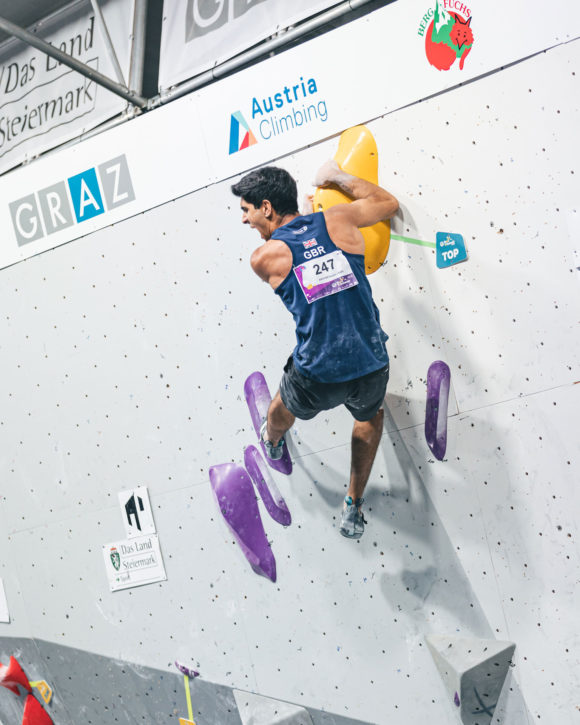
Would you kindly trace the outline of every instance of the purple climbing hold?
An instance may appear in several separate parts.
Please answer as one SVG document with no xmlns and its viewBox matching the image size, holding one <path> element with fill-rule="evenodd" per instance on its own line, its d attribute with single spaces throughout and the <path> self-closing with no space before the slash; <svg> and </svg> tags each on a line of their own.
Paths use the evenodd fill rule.
<svg viewBox="0 0 580 725">
<path fill-rule="evenodd" d="M 438 460 L 443 460 L 445 454 L 447 442 L 447 417 L 450 382 L 450 369 L 444 361 L 434 361 L 429 368 L 427 378 L 427 395 L 425 425 L 425 435 L 428 446 Z"/>
<path fill-rule="evenodd" d="M 268 410 L 271 400 L 271 395 L 266 381 L 262 373 L 257 371 L 251 374 L 246 380 L 244 386 L 244 393 L 249 409 L 255 431 L 259 440 L 260 437 L 260 428 L 267 415 Z M 292 471 L 292 464 L 286 442 L 284 444 L 284 449 L 282 457 L 278 460 L 271 460 L 266 454 L 265 447 L 260 440 L 260 444 L 266 460 L 271 467 L 279 472 L 289 475 Z"/>
<path fill-rule="evenodd" d="M 457 692 L 455 692 L 454 697 L 454 704 L 458 707 L 460 707 L 460 700 L 459 696 Z"/>
<path fill-rule="evenodd" d="M 250 445 L 244 451 L 244 462 L 247 470 L 257 489 L 268 512 L 273 519 L 284 526 L 289 526 L 291 522 L 291 516 L 286 503 L 275 483 L 260 453 L 254 446 Z"/>
<path fill-rule="evenodd" d="M 276 579 L 276 562 L 264 530 L 252 482 L 245 469 L 235 463 L 226 463 L 210 467 L 209 473 L 211 485 L 219 508 L 225 520 L 238 542 L 245 556 L 256 573 L 265 576 L 275 583 Z"/>
<path fill-rule="evenodd" d="M 183 674 L 192 679 L 199 676 L 200 674 L 199 672 L 186 666 L 182 664 L 175 660 L 175 665 L 178 670 Z"/>
</svg>

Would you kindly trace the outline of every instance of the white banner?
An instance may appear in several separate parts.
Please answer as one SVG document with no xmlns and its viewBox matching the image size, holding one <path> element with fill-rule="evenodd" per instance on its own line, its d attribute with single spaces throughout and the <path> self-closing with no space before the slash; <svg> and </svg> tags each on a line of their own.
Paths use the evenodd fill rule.
<svg viewBox="0 0 580 725">
<path fill-rule="evenodd" d="M 334 5 L 338 4 L 338 0 L 234 0 L 173 0 L 164 7 L 159 76 L 159 90 L 166 89 L 184 80 L 192 77 L 236 55 L 277 32 Z"/>
<path fill-rule="evenodd" d="M 11 39 L 0 45 L 0 173 L 72 138 L 120 113 L 127 104 L 124 100 L 82 75 L 32 47 L 16 39 Z M 37 26 L 36 34 L 44 40 L 110 78 L 117 79 L 103 42 L 99 24 L 87 0 L 74 3 Z M 133 0 L 109 0 L 100 4 L 126 81 L 129 67 Z"/>
<path fill-rule="evenodd" d="M 512 0 L 501 9 L 502 27 L 519 26 L 518 38 L 508 44 L 498 43 L 498 13 L 486 0 L 406 0 L 394 3 L 320 37 L 206 87 L 199 92 L 201 128 L 216 179 L 224 179 L 338 133 L 350 126 L 369 120 L 483 75 L 547 48 L 580 34 L 580 4 L 570 5 L 567 0 L 554 0 L 550 14 L 539 25 L 535 19 L 544 6 L 542 0 Z"/>
<path fill-rule="evenodd" d="M 0 177 L 0 267 L 4 267 L 191 192 L 209 184 L 269 162 L 357 125 L 580 36 L 580 4 L 569 5 L 568 0 L 552 0 L 551 9 L 541 24 L 536 21 L 540 0 L 514 0 L 501 8 L 502 24 L 520 29 L 508 44 L 497 43 L 498 13 L 486 0 L 471 0 L 468 15 L 461 16 L 462 0 L 408 0 L 387 6 L 367 16 L 187 96 L 82 143 Z M 436 8 L 445 10 L 447 4 L 462 20 L 440 14 L 437 43 L 432 40 Z"/>
</svg>

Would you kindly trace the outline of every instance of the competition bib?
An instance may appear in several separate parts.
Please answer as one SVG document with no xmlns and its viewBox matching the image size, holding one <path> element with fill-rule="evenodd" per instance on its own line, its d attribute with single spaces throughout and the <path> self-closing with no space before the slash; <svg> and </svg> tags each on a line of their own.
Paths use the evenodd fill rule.
<svg viewBox="0 0 580 725">
<path fill-rule="evenodd" d="M 358 281 L 355 276 L 347 259 L 340 249 L 333 252 L 308 261 L 294 267 L 294 272 L 301 288 L 309 304 L 319 299 L 358 285 Z"/>
</svg>

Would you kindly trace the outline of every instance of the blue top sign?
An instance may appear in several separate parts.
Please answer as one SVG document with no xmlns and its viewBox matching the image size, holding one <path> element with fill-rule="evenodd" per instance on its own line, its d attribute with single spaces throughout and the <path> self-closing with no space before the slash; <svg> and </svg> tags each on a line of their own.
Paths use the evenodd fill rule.
<svg viewBox="0 0 580 725">
<path fill-rule="evenodd" d="M 436 262 L 438 268 L 444 268 L 466 260 L 467 258 L 467 253 L 463 237 L 459 234 L 437 232 L 436 237 Z"/>
</svg>

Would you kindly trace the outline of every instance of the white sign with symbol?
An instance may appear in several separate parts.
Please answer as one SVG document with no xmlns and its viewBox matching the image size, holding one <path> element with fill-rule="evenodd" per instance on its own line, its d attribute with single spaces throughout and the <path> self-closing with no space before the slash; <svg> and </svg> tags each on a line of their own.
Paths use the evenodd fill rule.
<svg viewBox="0 0 580 725">
<path fill-rule="evenodd" d="M 139 487 L 134 489 L 123 491 L 119 493 L 119 500 L 127 537 L 130 538 L 156 533 L 156 529 L 154 521 L 147 487 Z"/>
</svg>

